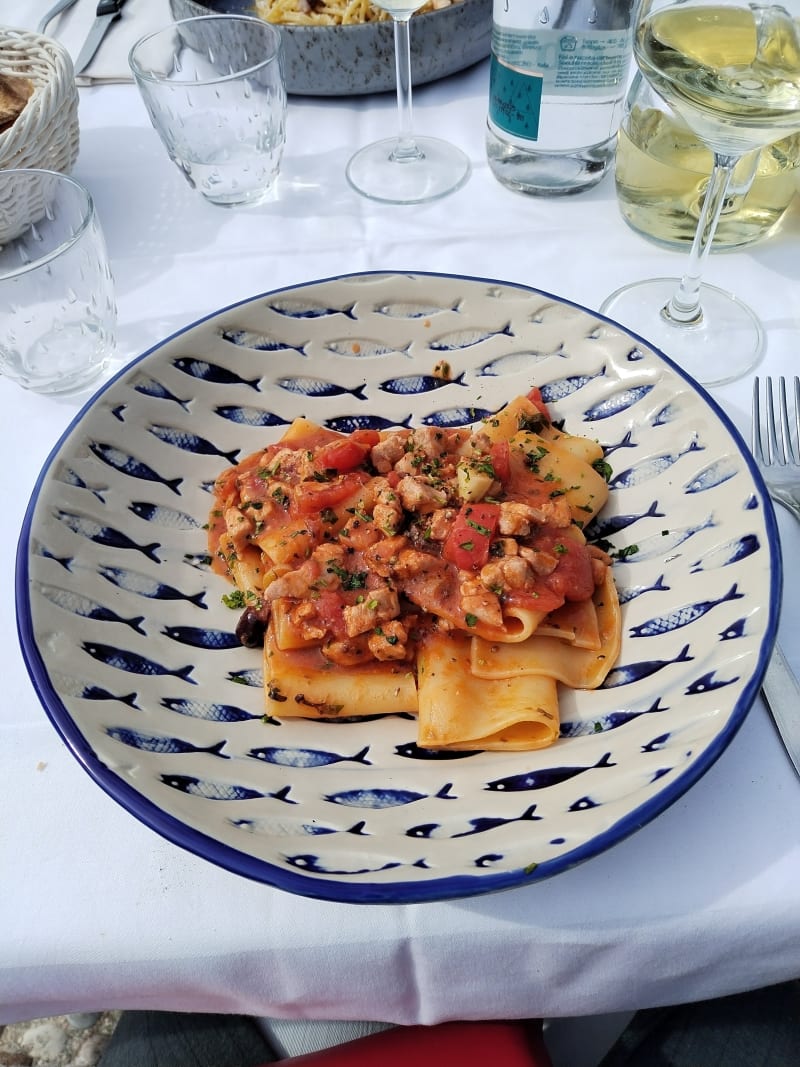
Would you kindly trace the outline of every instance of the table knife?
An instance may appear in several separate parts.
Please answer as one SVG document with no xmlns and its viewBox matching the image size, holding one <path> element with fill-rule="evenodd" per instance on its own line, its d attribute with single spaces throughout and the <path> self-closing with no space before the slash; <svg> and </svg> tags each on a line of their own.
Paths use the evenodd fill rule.
<svg viewBox="0 0 800 1067">
<path fill-rule="evenodd" d="M 79 54 L 74 66 L 75 74 L 81 74 L 91 62 L 112 22 L 118 17 L 126 0 L 99 0 L 94 22 Z"/>
<path fill-rule="evenodd" d="M 776 643 L 762 683 L 763 694 L 773 719 L 796 770 L 800 775 L 800 683 L 792 671 L 779 645 Z"/>
</svg>

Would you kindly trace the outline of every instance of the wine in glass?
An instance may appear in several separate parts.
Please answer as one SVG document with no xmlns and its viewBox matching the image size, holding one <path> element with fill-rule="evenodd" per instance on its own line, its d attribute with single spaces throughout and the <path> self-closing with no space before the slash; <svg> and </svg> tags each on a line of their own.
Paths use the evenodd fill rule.
<svg viewBox="0 0 800 1067">
<path fill-rule="evenodd" d="M 629 284 L 611 295 L 600 308 L 656 345 L 702 384 L 717 385 L 740 378 L 756 364 L 764 349 L 764 331 L 756 313 L 734 295 L 701 281 L 733 170 L 744 155 L 786 137 L 800 127 L 800 0 L 765 6 L 737 0 L 643 0 L 633 48 L 642 74 L 713 153 L 714 165 L 689 258 L 682 278 L 660 278 Z"/>
<path fill-rule="evenodd" d="M 362 148 L 351 158 L 346 169 L 347 180 L 361 194 L 375 200 L 400 204 L 411 204 L 437 199 L 459 188 L 470 175 L 469 158 L 457 147 L 437 138 L 413 136 L 412 127 L 412 98 L 409 25 L 412 14 L 424 5 L 425 0 L 372 0 L 375 4 L 390 15 L 393 22 L 399 127 L 396 137 L 379 141 Z"/>
</svg>

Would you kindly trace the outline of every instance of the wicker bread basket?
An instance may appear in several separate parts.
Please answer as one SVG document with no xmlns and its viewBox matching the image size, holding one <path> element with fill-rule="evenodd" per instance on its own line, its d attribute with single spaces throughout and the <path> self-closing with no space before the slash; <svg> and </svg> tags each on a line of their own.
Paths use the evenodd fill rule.
<svg viewBox="0 0 800 1067">
<path fill-rule="evenodd" d="M 0 243 L 5 242 L 35 215 L 37 205 L 30 203 L 30 194 L 26 195 L 24 203 L 18 203 L 11 182 L 3 181 L 2 171 L 14 168 L 36 168 L 69 173 L 77 158 L 79 146 L 78 95 L 72 61 L 68 52 L 55 40 L 33 32 L 0 27 L 0 72 L 9 75 L 21 75 L 33 83 L 33 91 L 15 122 L 0 135 Z"/>
</svg>

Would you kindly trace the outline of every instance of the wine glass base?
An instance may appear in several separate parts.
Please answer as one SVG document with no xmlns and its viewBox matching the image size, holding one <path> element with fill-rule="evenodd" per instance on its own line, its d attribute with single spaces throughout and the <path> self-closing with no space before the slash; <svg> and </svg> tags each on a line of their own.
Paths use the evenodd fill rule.
<svg viewBox="0 0 800 1067">
<path fill-rule="evenodd" d="M 427 137 L 414 137 L 413 142 L 417 152 L 403 151 L 397 138 L 386 139 L 364 147 L 351 158 L 346 169 L 346 176 L 351 186 L 362 195 L 377 201 L 396 204 L 414 204 L 438 199 L 460 188 L 471 174 L 469 158 L 457 147 L 439 139 Z"/>
<path fill-rule="evenodd" d="M 734 295 L 717 287 L 704 284 L 700 287 L 701 316 L 697 322 L 681 323 L 661 313 L 681 283 L 679 278 L 656 278 L 624 286 L 609 296 L 598 309 L 658 348 L 697 382 L 709 386 L 726 384 L 739 379 L 754 367 L 765 350 L 765 335 L 760 322 L 754 312 Z"/>
</svg>

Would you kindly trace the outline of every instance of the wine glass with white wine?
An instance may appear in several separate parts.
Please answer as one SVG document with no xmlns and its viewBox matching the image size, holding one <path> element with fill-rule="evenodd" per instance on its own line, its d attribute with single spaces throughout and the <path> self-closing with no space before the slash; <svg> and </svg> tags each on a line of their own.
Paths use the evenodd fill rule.
<svg viewBox="0 0 800 1067">
<path fill-rule="evenodd" d="M 754 366 L 764 350 L 764 330 L 757 316 L 747 304 L 734 295 L 701 281 L 734 168 L 744 155 L 790 135 L 800 127 L 800 0 L 790 0 L 765 6 L 741 0 L 642 0 L 633 51 L 643 75 L 713 154 L 714 165 L 689 258 L 682 278 L 659 278 L 633 283 L 614 292 L 600 309 L 652 342 L 702 384 L 717 385 L 738 379 Z"/>
<path fill-rule="evenodd" d="M 413 136 L 412 127 L 412 97 L 409 23 L 414 12 L 425 5 L 426 0 L 373 0 L 374 4 L 390 15 L 393 21 L 399 129 L 396 137 L 378 141 L 359 150 L 349 161 L 346 170 L 347 181 L 361 194 L 375 200 L 391 203 L 410 204 L 437 199 L 459 188 L 469 178 L 470 160 L 458 147 L 437 138 Z"/>
</svg>

